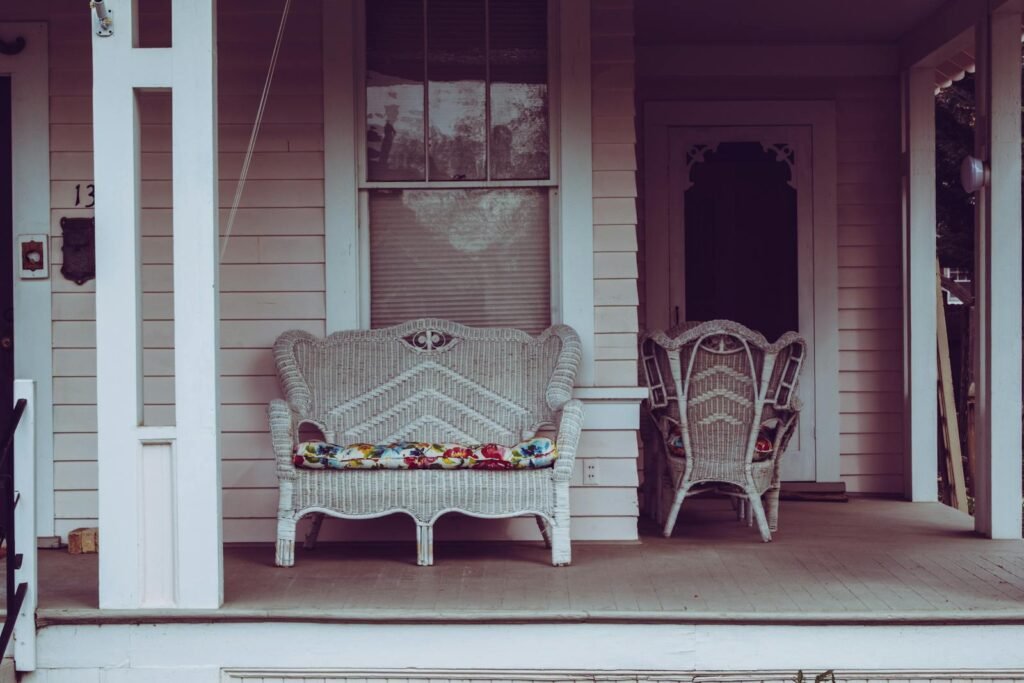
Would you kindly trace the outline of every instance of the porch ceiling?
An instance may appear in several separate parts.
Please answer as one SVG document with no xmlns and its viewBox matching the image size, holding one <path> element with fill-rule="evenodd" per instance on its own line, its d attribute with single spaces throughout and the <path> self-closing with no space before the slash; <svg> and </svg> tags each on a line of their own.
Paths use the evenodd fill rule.
<svg viewBox="0 0 1024 683">
<path fill-rule="evenodd" d="M 636 34 L 638 44 L 709 43 L 884 43 L 893 42 L 944 4 L 945 0 L 859 0 L 855 3 L 843 0 L 707 0 L 636 0 Z"/>
</svg>

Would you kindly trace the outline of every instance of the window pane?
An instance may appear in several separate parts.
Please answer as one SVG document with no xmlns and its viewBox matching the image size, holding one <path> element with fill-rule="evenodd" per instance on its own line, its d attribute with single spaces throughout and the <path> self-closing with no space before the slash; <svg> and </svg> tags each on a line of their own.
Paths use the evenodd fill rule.
<svg viewBox="0 0 1024 683">
<path fill-rule="evenodd" d="M 537 333 L 550 324 L 550 277 L 548 191 L 534 188 L 485 190 L 437 190 L 375 191 L 370 193 L 371 325 L 376 328 L 420 317 L 440 317 L 471 325 L 511 326 Z"/>
<path fill-rule="evenodd" d="M 491 129 L 490 148 L 491 177 L 495 179 L 539 179 L 549 177 L 549 153 L 547 33 L 547 0 L 491 0 L 489 12 L 490 34 L 489 54 L 490 64 Z"/>
<path fill-rule="evenodd" d="M 476 180 L 485 178 L 485 119 L 486 101 L 485 20 L 486 4 L 480 0 L 428 0 L 428 11 L 429 145 L 429 180 Z"/>
<path fill-rule="evenodd" d="M 367 176 L 369 180 L 425 180 L 424 117 L 424 55 L 423 0 L 374 0 L 366 3 L 366 76 Z"/>
</svg>

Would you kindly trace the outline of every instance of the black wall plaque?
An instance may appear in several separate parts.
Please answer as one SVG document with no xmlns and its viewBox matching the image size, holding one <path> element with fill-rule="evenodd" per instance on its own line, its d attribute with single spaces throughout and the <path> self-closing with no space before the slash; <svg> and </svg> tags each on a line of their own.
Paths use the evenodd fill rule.
<svg viewBox="0 0 1024 683">
<path fill-rule="evenodd" d="M 62 246 L 63 260 L 61 272 L 64 277 L 80 285 L 91 279 L 95 278 L 95 267 L 94 218 L 74 218 L 62 217 L 60 223 L 63 233 L 63 242 Z"/>
</svg>

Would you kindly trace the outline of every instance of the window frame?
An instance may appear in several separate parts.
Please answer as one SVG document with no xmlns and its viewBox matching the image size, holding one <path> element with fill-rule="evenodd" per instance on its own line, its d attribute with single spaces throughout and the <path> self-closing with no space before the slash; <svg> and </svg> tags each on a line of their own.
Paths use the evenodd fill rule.
<svg viewBox="0 0 1024 683">
<path fill-rule="evenodd" d="M 547 7 L 547 67 L 549 155 L 548 177 L 544 179 L 518 180 L 497 180 L 489 179 L 456 181 L 444 180 L 414 180 L 374 181 L 368 180 L 366 86 L 366 25 L 365 8 L 367 0 L 355 2 L 355 39 L 354 43 L 356 114 L 356 131 L 358 158 L 358 202 L 360 292 L 359 305 L 359 324 L 362 329 L 370 329 L 372 300 L 369 203 L 370 193 L 376 189 L 407 190 L 550 188 L 548 225 L 549 243 L 549 303 L 550 325 L 561 321 L 557 316 L 561 297 L 556 269 L 560 260 L 558 233 L 557 189 L 560 172 L 559 153 L 560 130 L 559 103 L 559 74 L 557 54 L 558 32 L 558 0 L 548 0 Z M 490 73 L 488 68 L 485 85 L 487 92 L 486 104 L 490 105 Z M 486 174 L 490 174 L 490 148 L 487 144 Z M 429 166 L 429 146 L 425 140 L 425 163 Z M 429 138 L 429 118 L 425 118 L 424 135 Z M 490 137 L 490 110 L 486 114 L 488 129 L 485 134 Z M 426 80 L 423 88 L 429 88 Z"/>
<path fill-rule="evenodd" d="M 594 272 L 590 24 L 578 18 L 590 16 L 591 0 L 549 0 L 549 123 L 551 176 L 543 180 L 426 181 L 366 181 L 365 116 L 365 39 L 363 15 L 364 0 L 322 0 L 323 20 L 325 277 L 326 331 L 370 328 L 368 192 L 378 188 L 406 189 L 550 187 L 551 324 L 569 324 L 580 334 L 584 355 L 577 381 L 578 386 L 593 386 L 594 358 Z"/>
</svg>

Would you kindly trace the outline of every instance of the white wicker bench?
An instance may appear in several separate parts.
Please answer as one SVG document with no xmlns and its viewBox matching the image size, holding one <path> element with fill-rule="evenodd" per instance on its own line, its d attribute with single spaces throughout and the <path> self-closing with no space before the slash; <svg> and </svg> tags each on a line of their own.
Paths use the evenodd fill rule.
<svg viewBox="0 0 1024 683">
<path fill-rule="evenodd" d="M 537 337 L 509 328 L 471 328 L 444 320 L 422 319 L 383 329 L 336 332 L 325 339 L 300 331 L 284 332 L 275 343 L 274 354 L 279 378 L 287 400 L 273 399 L 268 411 L 280 488 L 276 560 L 277 566 L 293 566 L 296 523 L 307 514 L 316 515 L 306 546 L 312 547 L 324 516 L 366 520 L 398 512 L 409 514 L 417 525 L 418 565 L 433 564 L 433 524 L 443 513 L 454 511 L 485 519 L 534 515 L 556 566 L 570 564 L 569 485 L 583 418 L 583 406 L 570 398 L 582 348 L 577 334 L 567 326 L 553 326 Z M 558 456 L 553 467 L 494 471 L 474 469 L 409 469 L 309 470 L 292 464 L 301 425 L 314 425 L 328 442 L 382 444 L 405 441 L 514 444 L 532 437 L 543 426 L 555 427 Z"/>
</svg>

